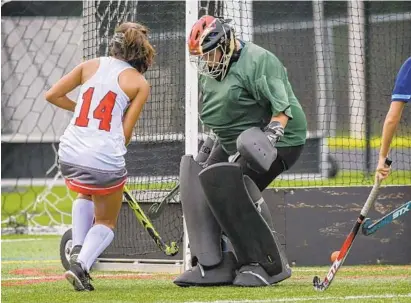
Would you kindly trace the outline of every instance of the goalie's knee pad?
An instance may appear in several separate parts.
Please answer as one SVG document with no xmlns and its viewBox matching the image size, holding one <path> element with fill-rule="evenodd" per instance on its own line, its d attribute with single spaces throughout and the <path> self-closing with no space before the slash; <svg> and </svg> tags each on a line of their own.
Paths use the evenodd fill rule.
<svg viewBox="0 0 411 303">
<path fill-rule="evenodd" d="M 198 175 L 203 168 L 190 156 L 183 156 L 180 165 L 180 195 L 184 216 L 186 223 L 190 249 L 192 257 L 197 259 L 199 263 L 205 266 L 213 266 L 222 261 L 221 238 L 221 228 L 214 216 L 209 207 L 201 185 Z"/>
<path fill-rule="evenodd" d="M 257 209 L 255 202 L 262 200 L 262 195 L 255 183 L 247 176 L 244 176 L 239 165 L 235 163 L 219 163 L 210 166 L 202 171 L 199 175 L 208 202 L 215 217 L 231 241 L 240 266 L 241 265 L 259 263 L 270 276 L 277 275 L 288 268 L 288 263 L 278 239 L 272 231 L 272 228 L 267 221 L 272 221 L 270 216 L 263 218 L 262 214 Z"/>
</svg>

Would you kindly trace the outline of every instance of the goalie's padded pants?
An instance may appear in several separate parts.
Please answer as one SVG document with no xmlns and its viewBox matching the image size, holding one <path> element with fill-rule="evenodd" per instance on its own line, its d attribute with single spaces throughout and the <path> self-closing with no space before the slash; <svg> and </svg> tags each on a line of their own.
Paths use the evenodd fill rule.
<svg viewBox="0 0 411 303">
<path fill-rule="evenodd" d="M 279 175 L 283 172 L 291 168 L 296 162 L 300 156 L 303 150 L 304 145 L 298 145 L 300 146 L 286 147 L 277 147 L 277 152 L 278 154 L 276 159 L 273 163 L 268 172 L 264 173 L 259 173 L 249 168 L 243 158 L 241 158 L 237 161 L 241 166 L 243 173 L 251 178 L 261 191 L 262 191 Z M 213 164 L 224 162 L 228 162 L 229 155 L 225 152 L 221 145 L 222 144 L 217 144 L 211 153 L 206 163 L 206 166 L 209 166 Z"/>
</svg>

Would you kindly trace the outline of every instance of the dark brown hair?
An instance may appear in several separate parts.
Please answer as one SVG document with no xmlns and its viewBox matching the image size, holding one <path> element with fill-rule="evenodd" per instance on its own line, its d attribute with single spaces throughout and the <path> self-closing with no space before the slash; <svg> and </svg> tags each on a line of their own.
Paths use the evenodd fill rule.
<svg viewBox="0 0 411 303">
<path fill-rule="evenodd" d="M 110 51 L 110 55 L 126 61 L 141 73 L 143 73 L 152 65 L 155 54 L 155 50 L 148 40 L 148 28 L 138 23 L 126 22 L 121 24 L 116 28 L 114 36 L 111 42 Z"/>
</svg>

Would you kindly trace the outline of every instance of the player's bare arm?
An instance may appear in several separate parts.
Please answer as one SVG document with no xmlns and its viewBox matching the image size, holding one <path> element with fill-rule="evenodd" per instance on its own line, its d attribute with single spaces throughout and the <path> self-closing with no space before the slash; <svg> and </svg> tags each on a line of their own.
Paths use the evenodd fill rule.
<svg viewBox="0 0 411 303">
<path fill-rule="evenodd" d="M 382 132 L 382 139 L 376 173 L 376 179 L 383 179 L 387 178 L 390 172 L 390 168 L 384 165 L 389 153 L 391 143 L 400 122 L 403 110 L 405 106 L 411 99 L 411 57 L 404 62 L 399 71 L 396 78 L 392 94 L 390 107 L 385 119 Z"/>
<path fill-rule="evenodd" d="M 405 106 L 405 102 L 398 101 L 396 102 L 392 102 L 384 122 L 382 133 L 382 139 L 379 157 L 377 169 L 377 174 L 379 178 L 384 179 L 388 177 L 391 167 L 387 167 L 385 164 L 385 161 L 388 156 L 389 151 L 392 140 L 400 122 L 403 110 Z"/>
<path fill-rule="evenodd" d="M 282 112 L 277 115 L 278 116 L 273 116 L 270 122 L 276 121 L 280 123 L 281 124 L 283 128 L 285 128 L 288 122 L 289 118 L 285 113 Z"/>
<path fill-rule="evenodd" d="M 382 135 L 382 143 L 380 151 L 380 158 L 387 158 L 391 142 L 394 135 L 401 119 L 402 113 L 405 106 L 405 102 L 397 101 L 399 102 L 392 102 L 391 104 L 384 123 Z"/>
<path fill-rule="evenodd" d="M 124 117 L 123 124 L 124 133 L 125 139 L 125 145 L 129 144 L 132 136 L 133 130 L 143 108 L 148 98 L 150 91 L 150 85 L 142 75 L 135 71 L 130 70 L 125 72 L 135 73 L 131 79 L 137 78 L 134 87 L 127 87 L 125 90 L 131 101 L 128 109 Z M 122 80 L 120 75 L 120 85 L 122 85 Z"/>
<path fill-rule="evenodd" d="M 45 94 L 45 99 L 52 104 L 58 107 L 69 111 L 74 112 L 76 104 L 76 102 L 67 97 L 67 94 L 73 90 L 77 87 L 82 84 L 82 74 L 84 63 L 77 66 L 70 72 L 64 76 L 48 90 Z"/>
</svg>

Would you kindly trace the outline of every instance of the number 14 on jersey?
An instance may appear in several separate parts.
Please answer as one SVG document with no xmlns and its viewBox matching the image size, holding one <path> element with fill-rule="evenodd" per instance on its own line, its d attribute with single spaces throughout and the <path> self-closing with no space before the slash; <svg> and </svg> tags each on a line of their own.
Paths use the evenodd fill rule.
<svg viewBox="0 0 411 303">
<path fill-rule="evenodd" d="M 113 92 L 109 91 L 97 105 L 93 112 L 93 118 L 99 120 L 100 120 L 99 127 L 100 130 L 108 131 L 109 132 L 111 128 L 112 113 L 115 103 L 117 95 Z M 90 108 L 92 103 L 92 99 L 94 91 L 94 87 L 90 87 L 85 92 L 82 97 L 83 101 L 81 107 L 79 116 L 75 119 L 75 125 L 81 127 L 88 127 L 89 121 L 88 114 L 89 116 Z"/>
</svg>

